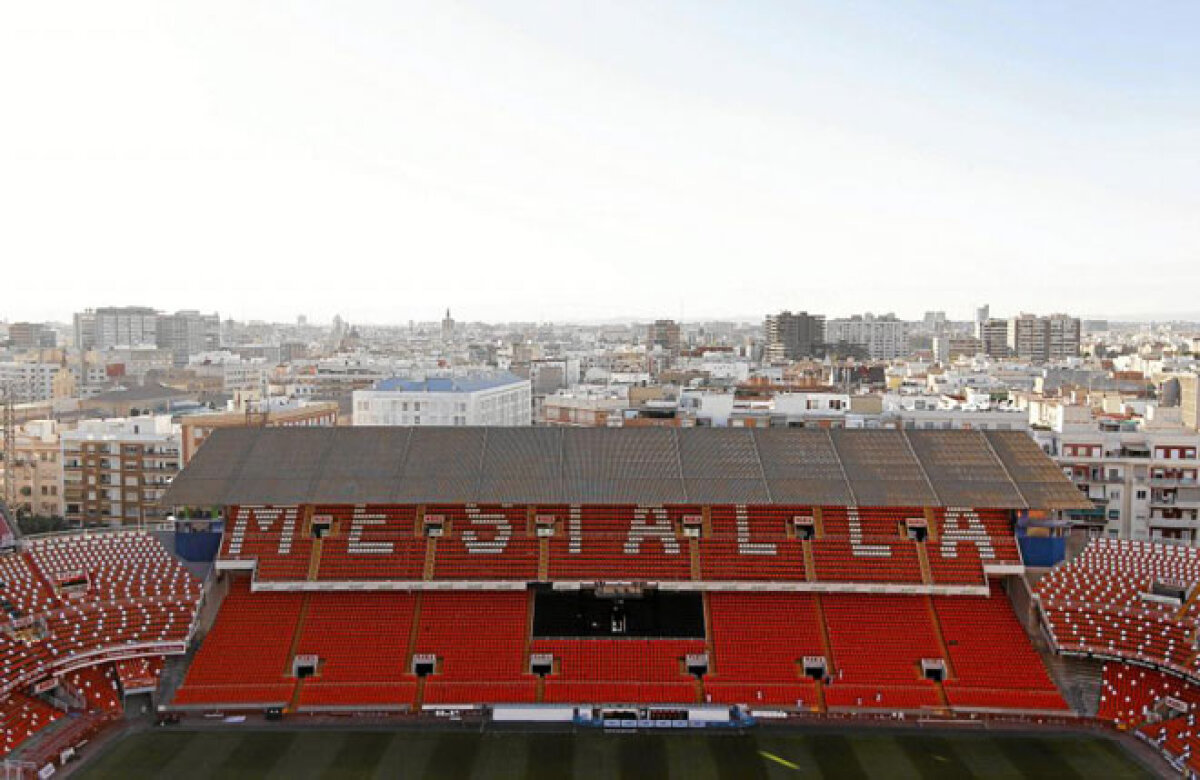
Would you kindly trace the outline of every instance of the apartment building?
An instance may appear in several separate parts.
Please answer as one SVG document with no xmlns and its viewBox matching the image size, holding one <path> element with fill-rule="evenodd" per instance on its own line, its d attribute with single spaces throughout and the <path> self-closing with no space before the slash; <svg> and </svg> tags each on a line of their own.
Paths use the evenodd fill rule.
<svg viewBox="0 0 1200 780">
<path fill-rule="evenodd" d="M 670 354 L 678 355 L 681 347 L 681 333 L 679 324 L 675 320 L 664 319 L 655 321 L 648 327 L 647 338 L 647 346 L 652 349 L 656 347 Z"/>
<path fill-rule="evenodd" d="M 979 338 L 967 336 L 951 336 L 935 336 L 932 340 L 932 349 L 935 359 L 940 363 L 944 364 L 953 362 L 961 358 L 971 358 L 984 352 L 983 342 Z"/>
<path fill-rule="evenodd" d="M 7 469 L 12 468 L 15 496 L 14 506 L 9 508 L 20 514 L 47 517 L 63 516 L 62 484 L 62 471 L 59 433 L 57 423 L 52 420 L 31 420 L 17 427 L 15 435 L 15 458 L 12 465 L 0 459 L 0 478 L 6 475 Z"/>
<path fill-rule="evenodd" d="M 9 345 L 13 350 L 22 351 L 46 349 L 54 349 L 57 345 L 57 335 L 53 329 L 42 323 L 20 322 L 15 322 L 9 325 L 8 332 Z"/>
<path fill-rule="evenodd" d="M 981 343 L 984 353 L 990 357 L 1006 357 L 1010 355 L 1011 351 L 1008 345 L 1009 321 L 1005 319 L 993 318 L 985 318 L 976 322 L 976 337 Z"/>
<path fill-rule="evenodd" d="M 183 310 L 171 315 L 160 315 L 157 324 L 157 347 L 171 351 L 175 367 L 186 366 L 190 357 L 201 353 L 214 351 L 220 348 L 220 319 L 216 313 L 205 315 L 196 310 Z"/>
<path fill-rule="evenodd" d="M 57 363 L 9 361 L 0 363 L 0 386 L 7 387 L 14 397 L 17 403 L 29 403 L 49 400 L 56 397 L 56 380 L 61 384 L 60 373 L 69 373 L 67 369 Z"/>
<path fill-rule="evenodd" d="M 1092 509 L 1069 513 L 1069 519 L 1090 534 L 1141 540 L 1167 540 L 1192 544 L 1200 543 L 1200 435 L 1181 431 L 1139 430 L 1110 424 L 1107 431 L 1090 425 L 1061 431 L 1032 431 L 1033 435 L 1047 453 L 1063 467 L 1064 472 L 1094 504 Z"/>
<path fill-rule="evenodd" d="M 845 344 L 861 348 L 867 357 L 874 360 L 889 360 L 905 356 L 908 352 L 908 323 L 899 320 L 892 314 L 878 316 L 869 313 L 842 319 L 832 319 L 826 325 L 825 341 L 829 345 Z"/>
<path fill-rule="evenodd" d="M 73 526 L 89 526 L 135 524 L 163 520 L 164 512 L 159 501 L 168 484 L 181 469 L 181 447 L 179 426 L 173 423 L 169 415 L 81 421 L 77 429 L 61 433 L 61 455 L 63 474 L 64 516 Z"/>
<path fill-rule="evenodd" d="M 1029 314 L 1022 314 L 1009 320 L 1006 335 L 1006 344 L 1010 353 L 1020 359 L 1038 363 L 1059 361 L 1079 356 L 1080 351 L 1080 324 L 1078 319 L 1062 314 L 1054 314 L 1047 317 L 1040 317 Z"/>
<path fill-rule="evenodd" d="M 766 316 L 764 326 L 765 348 L 763 358 L 769 362 L 785 362 L 824 354 L 824 347 L 826 340 L 826 325 L 824 315 L 811 315 L 806 312 L 793 313 L 786 310 L 778 314 Z"/>
<path fill-rule="evenodd" d="M 229 351 L 199 353 L 190 357 L 188 367 L 197 377 L 219 379 L 223 390 L 230 393 L 262 390 L 266 384 L 269 365 L 263 358 L 246 359 Z"/>
<path fill-rule="evenodd" d="M 527 426 L 532 424 L 532 393 L 530 381 L 507 373 L 466 377 L 438 377 L 422 379 L 391 378 L 379 382 L 370 390 L 356 390 L 353 394 L 353 424 L 357 426 L 368 425 L 457 426 Z"/>
</svg>

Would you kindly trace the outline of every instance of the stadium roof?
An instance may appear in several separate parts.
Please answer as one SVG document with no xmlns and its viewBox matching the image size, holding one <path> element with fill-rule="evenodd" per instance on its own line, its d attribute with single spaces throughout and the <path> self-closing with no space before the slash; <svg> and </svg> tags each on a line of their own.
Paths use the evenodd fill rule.
<svg viewBox="0 0 1200 780">
<path fill-rule="evenodd" d="M 660 428 L 620 429 L 590 428 L 281 427 L 220 429 L 213 433 L 164 495 L 164 505 L 461 503 L 618 504 L 764 504 L 976 507 L 1048 510 L 1092 507 L 1028 435 L 1017 432 L 863 430 Z"/>
<path fill-rule="evenodd" d="M 372 389 L 381 391 L 465 393 L 486 390 L 521 383 L 527 383 L 529 381 L 506 372 L 472 377 L 436 377 L 418 380 L 413 380 L 402 378 L 390 378 L 377 382 Z"/>
</svg>

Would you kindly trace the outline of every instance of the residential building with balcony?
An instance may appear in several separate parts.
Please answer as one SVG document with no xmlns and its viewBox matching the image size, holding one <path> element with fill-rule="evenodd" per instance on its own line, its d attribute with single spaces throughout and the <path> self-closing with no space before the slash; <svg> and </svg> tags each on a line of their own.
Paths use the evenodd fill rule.
<svg viewBox="0 0 1200 780">
<path fill-rule="evenodd" d="M 1116 538 L 1200 544 L 1200 435 L 1191 432 L 1142 430 L 1131 426 L 1110 426 L 1109 430 L 1080 426 L 1060 431 L 1037 430 L 1031 433 L 1046 452 L 1062 466 L 1064 472 L 1093 503 L 1092 509 L 1067 513 L 1068 520 L 1091 535 L 1102 535 Z"/>
<path fill-rule="evenodd" d="M 181 469 L 181 451 L 180 430 L 168 415 L 81 421 L 77 429 L 61 433 L 61 457 L 63 472 L 64 517 L 77 527 L 110 525 L 115 526 L 161 521 L 165 515 L 159 501 L 168 484 Z"/>
</svg>

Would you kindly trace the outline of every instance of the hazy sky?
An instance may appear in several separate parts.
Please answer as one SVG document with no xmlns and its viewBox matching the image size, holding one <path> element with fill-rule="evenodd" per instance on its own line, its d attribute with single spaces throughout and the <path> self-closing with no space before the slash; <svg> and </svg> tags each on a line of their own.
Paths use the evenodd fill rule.
<svg viewBox="0 0 1200 780">
<path fill-rule="evenodd" d="M 991 302 L 994 312 L 1163 313 L 1200 310 L 1200 2 L 1134 2 L 646 2 L 252 2 L 51 2 L 0 3 L 0 318 L 62 318 L 84 306 L 137 304 L 215 310 L 229 316 L 389 322 L 434 319 L 447 304 L 461 320 L 754 315 L 784 307 L 838 314 L 893 310 L 906 317 L 937 308 L 966 319 L 976 303 Z"/>
</svg>

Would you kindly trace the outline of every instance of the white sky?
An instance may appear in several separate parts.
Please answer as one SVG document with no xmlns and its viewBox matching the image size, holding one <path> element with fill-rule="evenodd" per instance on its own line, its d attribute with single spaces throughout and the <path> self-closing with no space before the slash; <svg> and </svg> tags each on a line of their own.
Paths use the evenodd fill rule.
<svg viewBox="0 0 1200 780">
<path fill-rule="evenodd" d="M 136 304 L 215 311 L 234 317 L 392 322 L 437 318 L 448 304 L 457 318 L 475 320 L 750 316 L 787 307 L 840 315 L 871 309 L 915 317 L 932 308 L 966 319 L 984 301 L 999 315 L 1025 311 L 1141 315 L 1195 312 L 1200 272 L 1200 4 L 1137 4 L 926 4 L 684 3 L 229 2 L 87 2 L 8 2 L 0 10 L 0 319 L 63 319 L 84 306 Z"/>
</svg>

